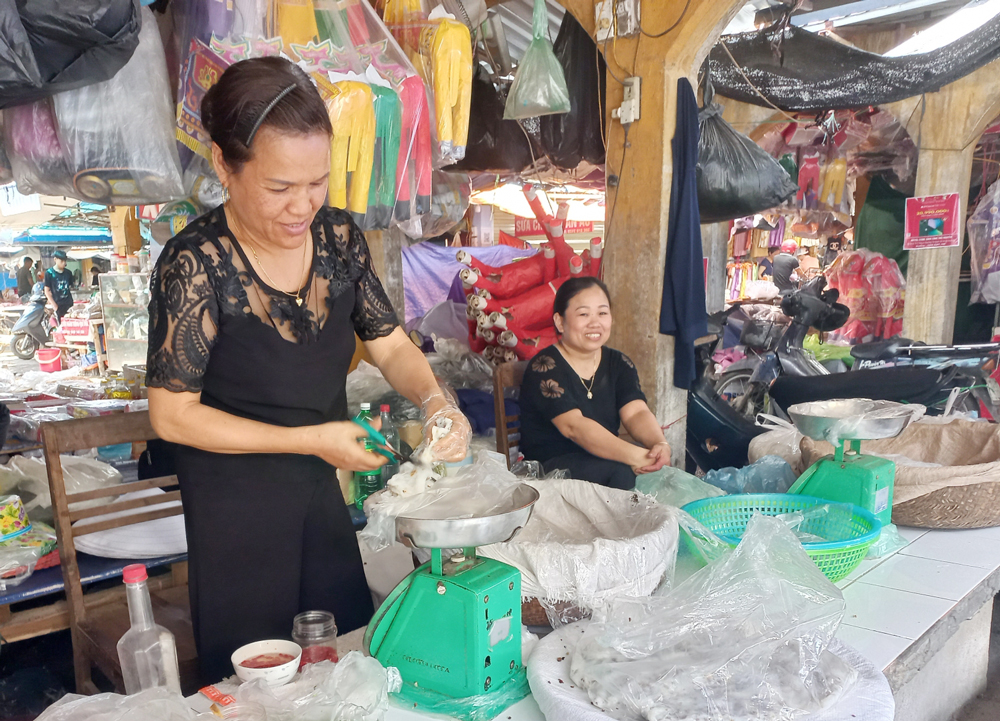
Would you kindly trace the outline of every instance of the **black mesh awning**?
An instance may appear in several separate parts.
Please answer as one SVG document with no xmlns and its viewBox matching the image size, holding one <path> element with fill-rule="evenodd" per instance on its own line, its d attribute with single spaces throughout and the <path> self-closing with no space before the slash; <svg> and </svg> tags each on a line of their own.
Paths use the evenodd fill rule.
<svg viewBox="0 0 1000 721">
<path fill-rule="evenodd" d="M 748 78 L 774 105 L 787 111 L 804 111 L 855 108 L 889 103 L 936 90 L 965 76 L 1000 56 L 1000 15 L 947 46 L 923 54 L 894 57 L 885 57 L 857 49 L 797 27 L 776 25 L 761 31 L 724 36 L 711 52 L 709 60 L 712 81 L 717 92 L 723 96 L 758 105 L 768 106 L 734 65 L 722 44 L 727 48 Z"/>
</svg>

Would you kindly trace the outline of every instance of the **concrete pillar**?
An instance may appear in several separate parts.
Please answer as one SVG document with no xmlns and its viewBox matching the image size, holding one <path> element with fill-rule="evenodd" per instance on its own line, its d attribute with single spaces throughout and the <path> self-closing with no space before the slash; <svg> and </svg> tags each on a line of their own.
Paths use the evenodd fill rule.
<svg viewBox="0 0 1000 721">
<path fill-rule="evenodd" d="M 704 254 L 708 259 L 707 290 L 706 306 L 709 313 L 713 313 L 723 310 L 725 306 L 727 274 L 726 268 L 729 233 L 729 222 L 724 222 L 709 224 L 703 224 L 701 228 Z"/>
</svg>

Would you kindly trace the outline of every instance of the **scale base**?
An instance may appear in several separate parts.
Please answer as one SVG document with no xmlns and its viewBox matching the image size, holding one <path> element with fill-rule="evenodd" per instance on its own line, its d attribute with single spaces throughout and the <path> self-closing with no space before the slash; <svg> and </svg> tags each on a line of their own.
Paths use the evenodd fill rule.
<svg viewBox="0 0 1000 721">
<path fill-rule="evenodd" d="M 788 492 L 821 498 L 835 502 L 851 503 L 867 509 L 885 526 L 891 523 L 895 466 L 892 461 L 875 456 L 867 456 L 854 452 L 843 453 L 843 449 L 838 449 L 838 453 L 821 459 L 808 468 Z"/>
<path fill-rule="evenodd" d="M 452 698 L 465 698 L 498 689 L 522 671 L 521 644 L 521 579 L 518 569 L 494 560 L 476 557 L 473 549 L 467 549 L 461 561 L 440 563 L 440 550 L 434 549 L 435 559 L 417 569 L 401 582 L 377 612 L 366 640 L 370 653 L 384 665 L 397 667 L 404 681 Z"/>
</svg>

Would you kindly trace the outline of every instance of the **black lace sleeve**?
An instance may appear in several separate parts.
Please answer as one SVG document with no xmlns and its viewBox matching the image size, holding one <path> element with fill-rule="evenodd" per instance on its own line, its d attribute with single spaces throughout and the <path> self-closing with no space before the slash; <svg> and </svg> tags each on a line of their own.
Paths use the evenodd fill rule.
<svg viewBox="0 0 1000 721">
<path fill-rule="evenodd" d="M 147 368 L 147 386 L 167 389 L 174 392 L 201 392 L 211 349 L 216 339 L 219 318 L 218 303 L 201 250 L 194 244 L 175 238 L 165 248 L 150 278 L 149 337 Z"/>
<path fill-rule="evenodd" d="M 375 272 L 369 249 L 363 233 L 356 223 L 350 222 L 350 262 L 356 267 L 352 269 L 352 276 L 357 276 L 356 287 L 356 298 L 352 318 L 355 330 L 362 341 L 368 341 L 389 335 L 399 324 L 396 314 L 384 289 Z"/>
</svg>

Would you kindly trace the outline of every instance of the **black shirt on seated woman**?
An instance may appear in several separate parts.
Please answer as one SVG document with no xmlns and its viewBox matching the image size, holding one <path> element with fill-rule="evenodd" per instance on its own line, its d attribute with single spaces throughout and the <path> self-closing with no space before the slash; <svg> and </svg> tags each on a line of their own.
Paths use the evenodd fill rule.
<svg viewBox="0 0 1000 721">
<path fill-rule="evenodd" d="M 528 363 L 521 388 L 521 450 L 527 459 L 539 461 L 547 473 L 560 468 L 569 471 L 570 477 L 620 489 L 634 488 L 636 472 L 651 472 L 669 463 L 670 450 L 658 422 L 648 408 L 634 364 L 624 353 L 604 346 L 612 325 L 610 303 L 606 287 L 598 279 L 583 277 L 569 280 L 560 287 L 554 303 L 554 321 L 560 334 L 560 342 L 541 351 Z M 640 447 L 618 437 L 622 424 Z"/>
</svg>

